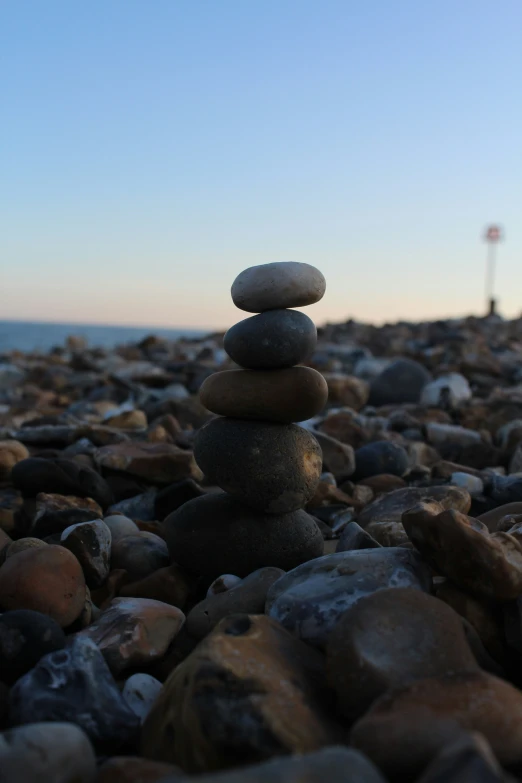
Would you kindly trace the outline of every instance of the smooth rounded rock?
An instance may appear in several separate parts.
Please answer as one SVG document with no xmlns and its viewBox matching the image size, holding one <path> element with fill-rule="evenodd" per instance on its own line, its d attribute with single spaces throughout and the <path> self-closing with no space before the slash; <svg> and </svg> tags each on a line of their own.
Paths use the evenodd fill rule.
<svg viewBox="0 0 522 783">
<path fill-rule="evenodd" d="M 322 656 L 286 631 L 277 623 L 262 615 L 236 614 L 221 621 L 218 625 L 169 676 L 145 721 L 141 737 L 141 754 L 147 758 L 179 764 L 186 772 L 201 772 L 222 769 L 268 759 L 275 755 L 312 751 L 334 743 L 339 729 L 325 709 L 326 692 Z"/>
<path fill-rule="evenodd" d="M 0 568 L 0 605 L 4 610 L 19 609 L 30 609 L 41 612 L 51 617 L 62 627 L 70 625 L 81 613 L 85 604 L 86 591 L 85 578 L 80 564 L 75 556 L 62 546 L 53 545 L 48 547 L 27 549 L 9 558 Z"/>
<path fill-rule="evenodd" d="M 58 624 L 50 617 L 40 612 L 22 609 L 9 611 L 0 615 L 0 680 L 10 685 L 35 666 L 44 655 L 63 648 L 66 642 L 65 634 Z"/>
<path fill-rule="evenodd" d="M 312 320 L 302 312 L 284 309 L 267 311 L 241 321 L 230 328 L 225 334 L 223 345 L 226 352 L 241 367 L 253 369 L 276 369 L 293 366 L 299 364 L 311 356 L 317 343 L 317 329 Z"/>
<path fill-rule="evenodd" d="M 230 574 L 223 574 L 213 581 L 207 590 L 206 599 L 216 595 L 221 594 L 239 585 L 243 580 L 238 576 Z"/>
<path fill-rule="evenodd" d="M 457 738 L 460 732 L 478 732 L 486 738 L 499 762 L 505 766 L 522 763 L 522 693 L 505 681 L 481 671 L 451 674 L 420 680 L 408 685 L 391 690 L 377 700 L 371 708 L 354 726 L 351 735 L 351 743 L 368 756 L 392 780 L 414 780 L 441 749 Z"/>
<path fill-rule="evenodd" d="M 284 425 L 235 419 L 219 418 L 208 423 L 198 432 L 194 446 L 194 454 L 207 479 L 252 508 L 270 514 L 287 513 L 304 507 L 313 495 L 318 484 L 322 468 L 322 453 L 316 439 L 303 428 L 292 424 Z"/>
<path fill-rule="evenodd" d="M 212 374 L 205 380 L 200 390 L 200 400 L 205 407 L 217 414 L 238 419 L 250 419 L 288 424 L 307 420 L 321 411 L 327 402 L 328 394 L 328 387 L 322 375 L 312 368 L 298 366 L 279 370 L 228 370 Z"/>
<path fill-rule="evenodd" d="M 386 474 L 395 475 L 401 477 L 407 472 L 409 465 L 408 455 L 406 451 L 402 446 L 388 441 L 376 441 L 363 446 L 355 451 L 356 468 L 354 480 L 365 479 L 382 474 Z"/>
<path fill-rule="evenodd" d="M 385 368 L 372 382 L 370 388 L 369 404 L 377 407 L 392 404 L 415 403 L 419 402 L 423 389 L 431 381 L 431 375 L 421 364 L 410 359 L 402 358 L 394 361 Z"/>
<path fill-rule="evenodd" d="M 25 537 L 12 542 L 7 548 L 5 555 L 5 559 L 6 559 L 28 549 L 34 549 L 49 546 L 46 542 L 41 539 L 32 537 Z"/>
<path fill-rule="evenodd" d="M 429 569 L 416 552 L 399 547 L 381 548 L 376 549 L 360 550 L 330 554 L 304 564 L 290 571 L 273 584 L 268 593 L 265 610 L 268 615 L 279 622 L 288 630 L 310 644 L 323 648 L 329 636 L 343 613 L 363 597 L 385 588 L 409 587 L 428 592 L 431 588 L 431 577 Z"/>
<path fill-rule="evenodd" d="M 164 523 L 167 543 L 173 560 L 188 571 L 204 576 L 209 581 L 224 573 L 232 573 L 244 578 L 257 569 L 270 566 L 288 570 L 306 561 L 321 556 L 323 551 L 323 538 L 315 520 L 302 510 L 278 516 L 259 513 L 239 503 L 229 495 L 225 493 L 193 499 L 167 517 Z"/>
<path fill-rule="evenodd" d="M 134 535 L 124 536 L 113 543 L 111 555 L 111 568 L 116 569 L 122 569 L 126 570 L 131 581 L 135 581 L 143 579 L 159 569 L 168 566 L 170 561 L 167 545 L 163 539 L 153 533 L 145 532 L 140 532 Z"/>
<path fill-rule="evenodd" d="M 102 520 L 100 519 L 77 524 L 67 528 L 62 532 L 60 540 L 61 544 L 76 556 L 82 567 L 88 587 L 94 589 L 102 585 L 108 576 L 110 568 L 111 546 L 111 534 L 109 529 Z"/>
<path fill-rule="evenodd" d="M 329 683 L 337 695 L 339 708 L 346 717 L 353 720 L 363 714 L 379 696 L 388 689 L 410 681 L 457 671 L 478 669 L 478 665 L 467 642 L 461 619 L 451 608 L 438 599 L 420 591 L 409 588 L 383 589 L 362 598 L 344 613 L 328 638 L 327 651 Z"/>
<path fill-rule="evenodd" d="M 0 734 L 0 783 L 94 783 L 96 776 L 96 758 L 88 737 L 80 728 L 72 723 L 56 722 L 58 723 L 31 723 L 25 726 L 13 728 Z"/>
<path fill-rule="evenodd" d="M 259 313 L 269 310 L 300 307 L 316 303 L 323 297 L 326 289 L 326 280 L 319 270 L 309 264 L 297 262 L 276 262 L 248 268 L 240 273 L 233 282 L 231 290 L 232 300 L 237 307 L 248 312 Z"/>
<path fill-rule="evenodd" d="M 128 535 L 132 535 L 139 534 L 140 530 L 133 520 L 121 514 L 114 514 L 104 518 L 104 522 L 111 532 L 111 537 L 112 543 Z"/>
<path fill-rule="evenodd" d="M 281 568 L 267 567 L 254 572 L 226 591 L 209 596 L 192 608 L 187 617 L 187 631 L 196 638 L 202 638 L 212 630 L 220 620 L 227 616 L 237 613 L 263 614 L 267 595 L 270 588 L 285 572 Z"/>
<path fill-rule="evenodd" d="M 150 675 L 145 673 L 136 673 L 126 680 L 122 693 L 123 697 L 131 708 L 143 723 L 158 694 L 162 687 L 162 683 Z"/>
<path fill-rule="evenodd" d="M 185 615 L 176 607 L 156 600 L 140 598 L 117 597 L 113 599 L 99 616 L 96 621 L 79 634 L 79 638 L 90 638 L 102 653 L 112 673 L 116 675 L 123 671 L 145 665 L 163 656 L 171 642 L 185 622 Z"/>
</svg>

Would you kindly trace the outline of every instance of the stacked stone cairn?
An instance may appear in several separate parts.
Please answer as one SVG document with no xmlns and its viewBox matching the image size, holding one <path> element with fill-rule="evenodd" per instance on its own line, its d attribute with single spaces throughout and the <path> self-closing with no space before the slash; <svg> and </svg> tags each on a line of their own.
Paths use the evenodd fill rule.
<svg viewBox="0 0 522 783">
<path fill-rule="evenodd" d="M 260 567 L 273 566 L 288 570 L 323 553 L 322 536 L 315 522 L 303 509 L 313 495 L 323 467 L 320 445 L 308 430 L 296 424 L 314 416 L 325 406 L 328 394 L 327 384 L 321 374 L 311 368 L 298 365 L 312 355 L 317 339 L 315 324 L 304 313 L 291 309 L 315 303 L 324 295 L 326 282 L 319 270 L 305 263 L 285 262 L 251 267 L 239 274 L 231 287 L 232 299 L 237 307 L 255 315 L 237 323 L 225 334 L 224 347 L 230 357 L 242 368 L 218 372 L 206 379 L 200 391 L 200 401 L 217 416 L 199 431 L 194 446 L 195 457 L 209 484 L 219 486 L 225 492 L 218 494 L 211 493 L 187 502 L 165 521 L 167 540 L 172 557 L 183 567 L 208 579 L 228 572 L 243 577 Z"/>
</svg>

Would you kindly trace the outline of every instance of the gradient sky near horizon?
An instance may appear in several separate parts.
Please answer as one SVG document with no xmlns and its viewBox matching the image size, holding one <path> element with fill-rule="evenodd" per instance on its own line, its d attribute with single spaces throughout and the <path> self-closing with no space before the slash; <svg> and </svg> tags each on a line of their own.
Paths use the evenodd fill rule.
<svg viewBox="0 0 522 783">
<path fill-rule="evenodd" d="M 481 312 L 484 307 L 485 225 L 498 221 L 505 227 L 506 239 L 499 248 L 496 290 L 504 315 L 522 313 L 522 3 L 518 0 L 369 0 L 89 0 L 3 0 L 0 11 L 0 319 L 222 328 L 246 316 L 232 306 L 229 291 L 233 278 L 248 265 L 296 259 L 319 266 L 328 280 L 327 295 L 308 312 L 319 323 L 355 317 L 367 321 L 432 318 Z"/>
</svg>

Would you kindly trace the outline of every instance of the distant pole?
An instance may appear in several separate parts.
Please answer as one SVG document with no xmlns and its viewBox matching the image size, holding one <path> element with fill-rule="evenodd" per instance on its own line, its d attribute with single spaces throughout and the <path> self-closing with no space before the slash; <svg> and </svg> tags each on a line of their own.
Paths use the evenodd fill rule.
<svg viewBox="0 0 522 783">
<path fill-rule="evenodd" d="M 494 294 L 494 288 L 496 264 L 496 254 L 498 242 L 502 240 L 502 229 L 497 225 L 490 225 L 486 231 L 484 237 L 488 247 L 487 251 L 486 268 L 486 301 L 488 316 L 496 315 L 496 300 Z"/>
</svg>

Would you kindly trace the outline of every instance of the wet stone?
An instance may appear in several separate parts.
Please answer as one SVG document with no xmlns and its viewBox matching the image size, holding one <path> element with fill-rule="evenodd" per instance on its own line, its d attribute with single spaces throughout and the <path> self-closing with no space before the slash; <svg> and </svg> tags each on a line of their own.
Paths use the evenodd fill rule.
<svg viewBox="0 0 522 783">
<path fill-rule="evenodd" d="M 61 544 L 76 556 L 82 567 L 88 587 L 93 589 L 99 587 L 107 578 L 110 568 L 111 544 L 111 534 L 109 529 L 102 520 L 98 520 L 77 524 L 65 529 L 61 535 Z"/>
<path fill-rule="evenodd" d="M 172 640 L 181 628 L 185 620 L 184 614 L 176 607 L 151 599 L 118 597 L 112 600 L 95 622 L 79 634 L 77 637 L 91 639 L 102 653 L 112 673 L 117 675 L 126 670 L 143 666 L 163 656 Z"/>
<path fill-rule="evenodd" d="M 277 581 L 268 592 L 265 612 L 288 630 L 311 645 L 324 647 L 330 634 L 344 612 L 364 596 L 389 587 L 408 587 L 429 592 L 431 587 L 431 578 L 429 570 L 416 552 L 397 547 L 344 552 L 328 555 L 295 568 Z"/>
<path fill-rule="evenodd" d="M 90 639 L 74 637 L 67 648 L 44 656 L 34 668 L 16 682 L 10 693 L 10 719 L 13 725 L 22 725 L 34 722 L 71 722 L 83 729 L 98 750 L 108 750 L 112 752 L 136 739 L 140 720 L 126 703 L 118 688 L 100 651 Z"/>
<path fill-rule="evenodd" d="M 237 364 L 243 367 L 257 370 L 262 369 L 277 369 L 294 366 L 306 360 L 314 351 L 317 340 L 317 330 L 312 320 L 302 312 L 285 309 L 277 309 L 261 313 L 237 323 L 228 330 L 224 338 L 224 349 Z"/>
</svg>

